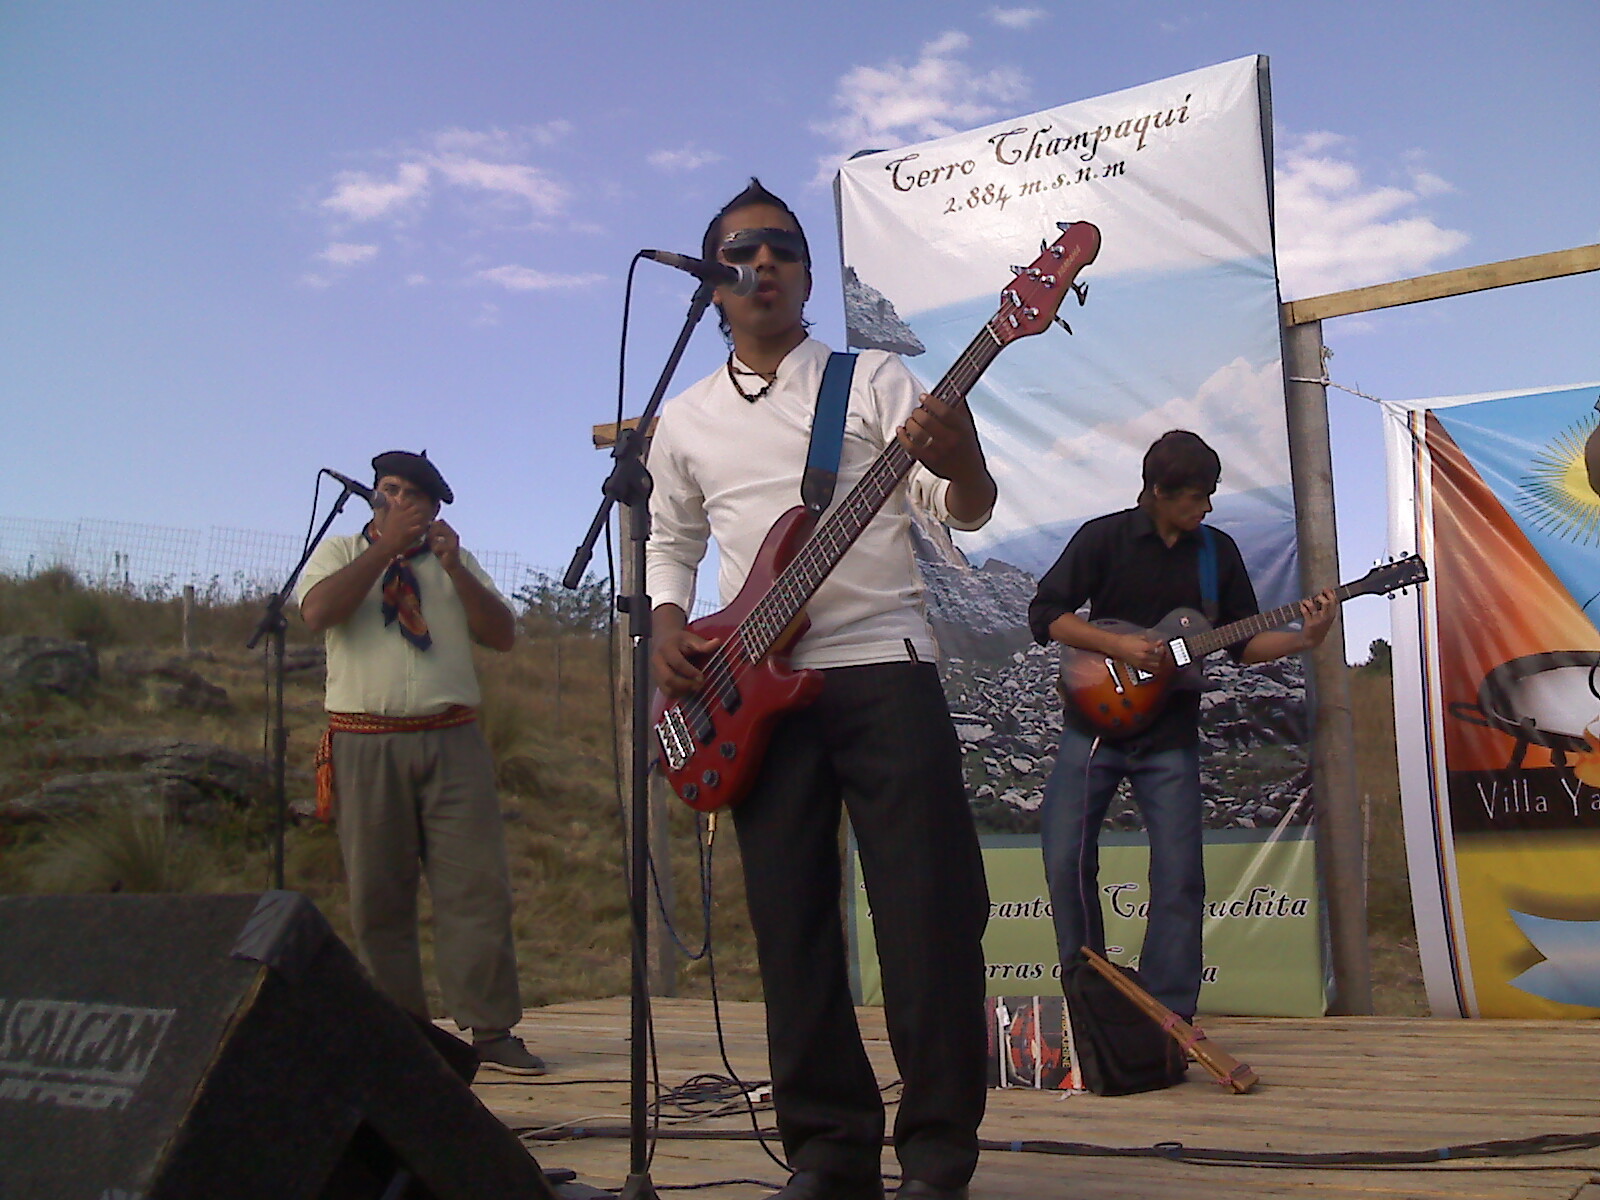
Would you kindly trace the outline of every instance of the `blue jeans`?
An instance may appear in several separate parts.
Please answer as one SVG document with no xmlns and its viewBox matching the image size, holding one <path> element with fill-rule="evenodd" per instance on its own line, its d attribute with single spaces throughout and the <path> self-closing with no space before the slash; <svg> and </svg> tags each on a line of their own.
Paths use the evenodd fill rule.
<svg viewBox="0 0 1600 1200">
<path fill-rule="evenodd" d="M 1059 752 L 1041 806 L 1042 846 L 1060 958 L 1064 967 L 1084 944 L 1104 952 L 1104 924 L 1098 882 L 1100 829 L 1120 779 L 1129 778 L 1135 803 L 1145 819 L 1150 849 L 1149 910 L 1139 968 L 1149 992 L 1180 1016 L 1191 1019 L 1196 1010 L 1202 967 L 1202 919 L 1205 890 L 1202 845 L 1202 809 L 1197 746 L 1147 753 L 1129 753 L 1112 741 L 1098 744 L 1070 726 L 1063 730 Z"/>
</svg>

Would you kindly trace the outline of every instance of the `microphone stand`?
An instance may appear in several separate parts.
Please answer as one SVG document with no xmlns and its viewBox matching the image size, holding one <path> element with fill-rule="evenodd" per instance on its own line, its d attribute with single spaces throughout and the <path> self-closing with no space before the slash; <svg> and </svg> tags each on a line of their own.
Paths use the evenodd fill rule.
<svg viewBox="0 0 1600 1200">
<path fill-rule="evenodd" d="M 333 521 L 341 512 L 353 491 L 347 484 L 335 502 L 329 514 L 312 538 L 281 588 L 269 598 L 254 632 L 246 644 L 246 649 L 253 650 L 264 636 L 270 636 L 269 658 L 272 683 L 272 698 L 268 707 L 269 732 L 268 743 L 273 756 L 272 795 L 274 810 L 273 856 L 275 890 L 284 890 L 284 865 L 287 806 L 285 782 L 286 768 L 287 733 L 284 718 L 285 634 L 287 623 L 282 611 L 301 572 Z"/>
<path fill-rule="evenodd" d="M 619 430 L 612 454 L 614 465 L 602 488 L 604 497 L 584 540 L 575 553 L 562 582 L 569 590 L 579 585 L 615 504 L 624 503 L 629 509 L 634 589 L 616 604 L 628 617 L 628 629 L 632 642 L 632 730 L 630 898 L 632 941 L 630 1144 L 630 1171 L 620 1200 L 655 1200 L 657 1195 L 648 1173 L 647 1101 L 646 1096 L 650 1002 L 647 975 L 649 870 L 648 791 L 652 758 L 649 727 L 651 607 L 645 580 L 645 548 L 649 533 L 648 503 L 653 483 L 643 461 L 651 424 L 689 339 L 711 301 L 713 286 L 704 282 L 694 293 L 681 331 L 652 394 L 634 430 Z"/>
</svg>

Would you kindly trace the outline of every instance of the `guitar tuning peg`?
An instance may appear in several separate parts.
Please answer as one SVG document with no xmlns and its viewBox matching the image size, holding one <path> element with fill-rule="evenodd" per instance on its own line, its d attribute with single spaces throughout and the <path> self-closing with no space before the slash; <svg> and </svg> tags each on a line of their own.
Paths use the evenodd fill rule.
<svg viewBox="0 0 1600 1200">
<path fill-rule="evenodd" d="M 1043 254 L 1048 252 L 1050 248 L 1049 244 L 1045 239 L 1041 238 L 1040 243 L 1040 253 Z"/>
<path fill-rule="evenodd" d="M 1012 265 L 1009 269 L 1017 276 L 1022 276 L 1030 269 L 1025 266 Z"/>
<path fill-rule="evenodd" d="M 1085 282 L 1076 282 L 1071 285 L 1071 289 L 1077 298 L 1079 305 L 1083 306 L 1086 302 L 1088 291 L 1088 284 Z"/>
<path fill-rule="evenodd" d="M 1074 223 L 1070 222 L 1062 222 L 1058 221 L 1056 224 L 1057 228 L 1062 232 L 1066 232 L 1071 229 Z"/>
<path fill-rule="evenodd" d="M 1072 334 L 1073 331 L 1068 323 L 1058 315 L 1052 318 L 1053 322 L 1065 330 L 1068 334 Z"/>
</svg>

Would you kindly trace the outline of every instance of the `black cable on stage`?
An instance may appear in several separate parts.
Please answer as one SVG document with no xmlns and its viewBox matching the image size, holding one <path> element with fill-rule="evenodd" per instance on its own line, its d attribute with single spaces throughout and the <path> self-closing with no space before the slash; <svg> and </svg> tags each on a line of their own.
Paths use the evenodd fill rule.
<svg viewBox="0 0 1600 1200">
<path fill-rule="evenodd" d="M 793 1170 L 782 1156 L 774 1152 L 761 1129 L 752 1087 L 740 1080 L 729 1059 L 721 1013 L 712 930 L 712 908 L 711 904 L 712 866 L 714 858 L 715 814 L 711 813 L 705 820 L 704 853 L 706 867 L 702 875 L 702 886 L 705 899 L 706 957 L 719 1054 L 724 1067 L 741 1094 L 751 1122 L 751 1134 L 772 1161 L 787 1173 Z"/>
<path fill-rule="evenodd" d="M 980 1138 L 979 1151 L 1034 1153 L 1062 1156 L 1158 1159 L 1191 1166 L 1227 1166 L 1290 1169 L 1388 1170 L 1400 1169 L 1465 1170 L 1575 1170 L 1600 1171 L 1600 1165 L 1575 1163 L 1540 1165 L 1517 1165 L 1472 1161 L 1569 1152 L 1600 1147 L 1600 1131 L 1567 1134 L 1556 1133 L 1412 1150 L 1384 1150 L 1321 1152 L 1288 1152 L 1187 1146 L 1178 1141 L 1128 1147 L 1034 1139 L 1009 1141 Z M 658 1134 L 665 1140 L 749 1141 L 775 1135 L 775 1131 L 665 1129 Z M 576 1126 L 546 1137 L 547 1131 L 519 1130 L 529 1140 L 550 1141 L 626 1137 L 626 1126 Z"/>
</svg>

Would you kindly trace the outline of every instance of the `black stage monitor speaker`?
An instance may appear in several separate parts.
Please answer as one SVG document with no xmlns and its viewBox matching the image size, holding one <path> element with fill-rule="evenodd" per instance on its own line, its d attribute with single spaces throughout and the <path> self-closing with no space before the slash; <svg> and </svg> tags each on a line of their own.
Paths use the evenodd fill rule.
<svg viewBox="0 0 1600 1200">
<path fill-rule="evenodd" d="M 234 896 L 0 896 L 0 1200 L 555 1200 L 538 1163 L 466 1087 L 472 1062 L 460 1063 L 459 1040 L 416 1020 L 380 994 L 310 901 L 294 892 Z"/>
</svg>

